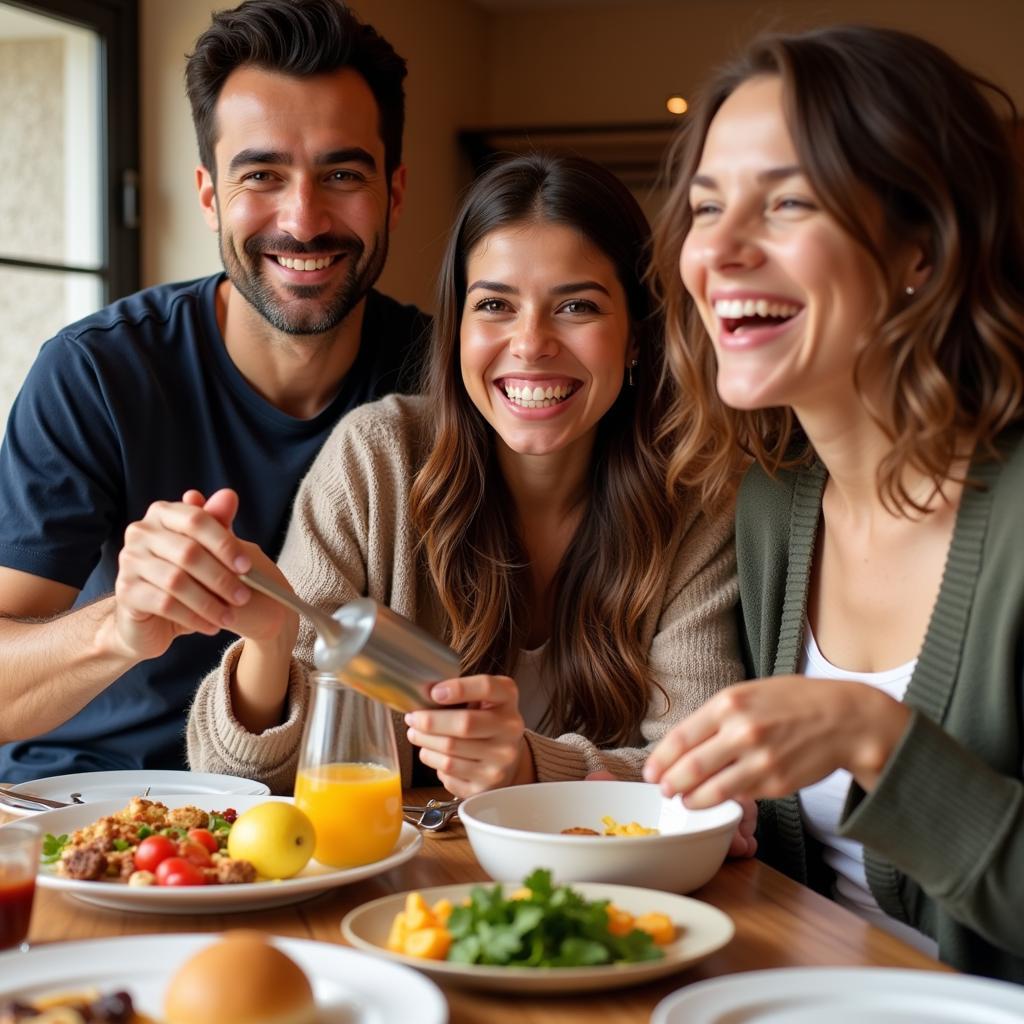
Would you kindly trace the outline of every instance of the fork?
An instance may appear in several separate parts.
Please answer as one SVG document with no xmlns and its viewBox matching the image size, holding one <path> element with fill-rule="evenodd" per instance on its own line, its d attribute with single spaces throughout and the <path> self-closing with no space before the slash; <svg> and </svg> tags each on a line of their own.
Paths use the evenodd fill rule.
<svg viewBox="0 0 1024 1024">
<path fill-rule="evenodd" d="M 18 792 L 0 785 L 0 802 L 31 810 L 47 810 L 70 806 L 67 802 L 54 800 L 25 792 Z"/>
</svg>

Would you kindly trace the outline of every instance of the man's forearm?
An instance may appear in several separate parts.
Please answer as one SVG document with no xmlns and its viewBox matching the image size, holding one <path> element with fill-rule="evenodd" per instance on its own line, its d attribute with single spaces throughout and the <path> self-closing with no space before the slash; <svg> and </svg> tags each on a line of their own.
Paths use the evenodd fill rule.
<svg viewBox="0 0 1024 1024">
<path fill-rule="evenodd" d="M 140 660 L 129 654 L 118 640 L 114 623 L 115 598 L 111 596 L 45 621 L 32 621 L 0 617 L 0 725 L 0 742 L 23 739 L 47 732 L 68 720 L 104 689 Z"/>
</svg>

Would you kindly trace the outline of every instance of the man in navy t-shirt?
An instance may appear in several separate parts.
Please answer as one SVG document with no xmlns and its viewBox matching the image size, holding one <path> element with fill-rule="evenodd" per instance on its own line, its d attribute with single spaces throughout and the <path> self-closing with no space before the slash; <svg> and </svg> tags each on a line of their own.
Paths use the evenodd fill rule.
<svg viewBox="0 0 1024 1024">
<path fill-rule="evenodd" d="M 197 684 L 233 637 L 229 632 L 198 632 L 187 608 L 119 604 L 118 591 L 145 586 L 118 562 L 126 529 L 144 530 L 167 514 L 211 515 L 274 557 L 281 547 L 295 490 L 324 439 L 344 411 L 410 384 L 427 323 L 423 315 L 374 291 L 406 189 L 401 160 L 405 63 L 371 27 L 359 22 L 338 0 L 249 0 L 237 9 L 218 13 L 188 59 L 186 80 L 201 153 L 197 181 L 201 209 L 218 236 L 226 274 L 137 293 L 64 330 L 44 345 L 12 409 L 0 458 L 0 778 L 16 781 L 72 772 L 125 768 L 184 768 L 184 717 Z M 239 495 L 238 513 L 216 493 L 227 486 Z"/>
</svg>

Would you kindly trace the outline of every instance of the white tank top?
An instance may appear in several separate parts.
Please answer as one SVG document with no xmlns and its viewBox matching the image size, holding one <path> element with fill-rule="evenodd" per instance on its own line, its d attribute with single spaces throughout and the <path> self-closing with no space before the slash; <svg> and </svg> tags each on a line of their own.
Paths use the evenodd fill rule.
<svg viewBox="0 0 1024 1024">
<path fill-rule="evenodd" d="M 883 912 L 869 889 L 866 877 L 862 844 L 838 835 L 839 820 L 852 782 L 851 774 L 845 770 L 838 770 L 819 782 L 800 790 L 798 794 L 803 822 L 807 832 L 823 845 L 823 860 L 836 873 L 832 896 L 836 901 L 872 924 L 885 930 L 931 956 L 937 956 L 937 944 L 931 939 Z M 798 673 L 815 678 L 851 680 L 875 687 L 902 702 L 916 664 L 916 659 L 886 671 L 870 673 L 846 671 L 833 665 L 821 654 L 808 622 L 805 627 L 804 651 Z"/>
</svg>

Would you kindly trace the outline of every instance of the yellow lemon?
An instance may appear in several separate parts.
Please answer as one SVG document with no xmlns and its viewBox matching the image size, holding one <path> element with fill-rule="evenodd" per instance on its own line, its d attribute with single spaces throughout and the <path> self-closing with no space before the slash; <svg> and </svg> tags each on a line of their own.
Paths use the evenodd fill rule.
<svg viewBox="0 0 1024 1024">
<path fill-rule="evenodd" d="M 267 802 L 255 806 L 241 814 L 233 824 L 228 840 L 228 852 L 231 857 L 251 862 L 260 876 L 272 879 L 290 878 L 302 870 L 313 854 L 316 838 L 314 826 L 306 813 L 293 804 L 284 802 Z"/>
</svg>

